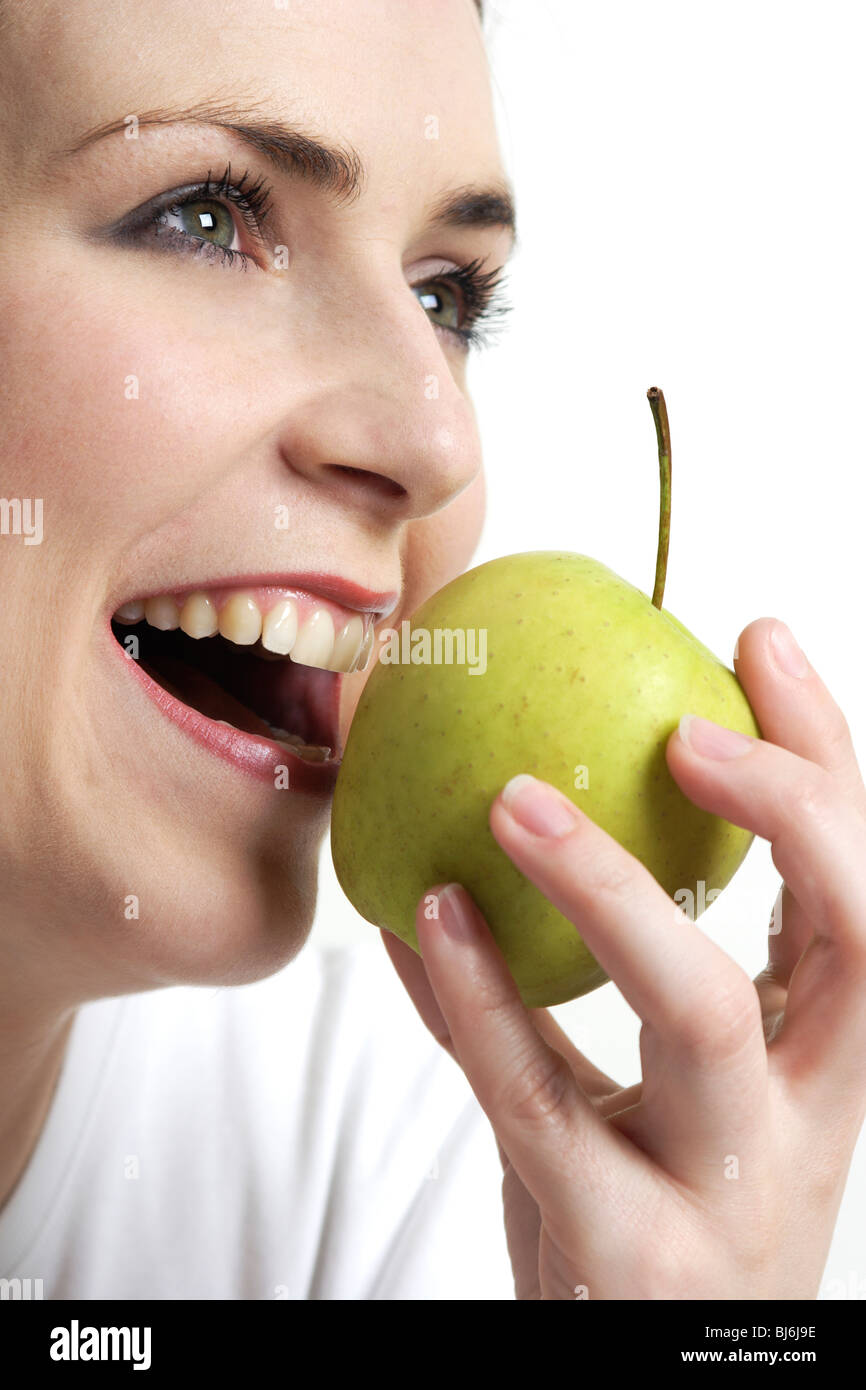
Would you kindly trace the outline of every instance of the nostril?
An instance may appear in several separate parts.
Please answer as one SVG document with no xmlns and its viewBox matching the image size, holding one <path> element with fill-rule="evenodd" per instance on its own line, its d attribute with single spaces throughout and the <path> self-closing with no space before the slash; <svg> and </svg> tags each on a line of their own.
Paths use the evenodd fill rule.
<svg viewBox="0 0 866 1390">
<path fill-rule="evenodd" d="M 328 465 L 329 471 L 350 477 L 366 488 L 376 492 L 383 496 L 397 498 L 407 496 L 407 490 L 394 480 L 384 475 L 365 469 L 344 465 Z"/>
</svg>

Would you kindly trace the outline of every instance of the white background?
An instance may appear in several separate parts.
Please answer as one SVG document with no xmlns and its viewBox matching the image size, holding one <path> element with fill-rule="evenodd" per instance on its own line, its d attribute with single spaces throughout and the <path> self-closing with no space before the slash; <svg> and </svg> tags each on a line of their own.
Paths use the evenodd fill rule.
<svg viewBox="0 0 866 1390">
<path fill-rule="evenodd" d="M 488 39 L 505 165 L 517 191 L 520 243 L 506 288 L 515 307 L 500 343 L 480 353 L 471 370 L 490 484 L 488 522 L 476 560 L 520 550 L 568 549 L 592 555 L 649 593 L 653 587 L 659 471 L 647 387 L 658 384 L 665 392 L 673 437 L 673 523 L 665 606 L 730 665 L 737 634 L 754 618 L 770 614 L 786 620 L 848 717 L 860 755 L 866 746 L 861 638 L 863 552 L 866 221 L 863 196 L 866 108 L 863 5 L 842 2 L 645 0 L 489 0 Z M 699 924 L 754 976 L 766 960 L 766 927 L 779 882 L 766 843 L 757 840 L 736 878 Z M 578 1044 L 625 1085 L 639 1077 L 638 1020 L 611 983 L 555 1012 Z M 866 1134 L 856 1153 L 822 1287 L 822 1297 L 866 1297 Z M 348 906 L 335 882 L 326 843 L 315 939 L 334 942 L 378 937 Z"/>
</svg>

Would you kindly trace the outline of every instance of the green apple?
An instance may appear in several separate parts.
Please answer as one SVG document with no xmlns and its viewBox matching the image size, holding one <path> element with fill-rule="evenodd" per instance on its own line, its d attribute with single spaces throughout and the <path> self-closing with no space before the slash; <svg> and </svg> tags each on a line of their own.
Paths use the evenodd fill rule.
<svg viewBox="0 0 866 1390">
<path fill-rule="evenodd" d="M 661 606 L 667 557 L 670 498 L 670 441 L 663 395 L 654 387 L 649 393 L 658 434 L 662 501 L 654 601 L 593 558 L 571 553 L 537 552 L 502 557 L 463 574 L 430 598 L 398 633 L 380 634 L 379 659 L 364 690 L 349 733 L 335 792 L 331 837 L 333 860 L 341 887 L 360 915 L 419 949 L 413 923 L 417 906 L 435 883 L 463 883 L 483 913 L 528 1007 L 554 1005 L 584 993 L 608 979 L 576 930 L 513 865 L 494 839 L 487 823 L 492 802 L 511 776 L 527 772 L 555 785 L 640 861 L 689 917 L 695 918 L 729 882 L 750 847 L 752 834 L 698 808 L 681 792 L 667 768 L 664 746 L 685 710 L 756 737 L 761 733 L 736 675 Z"/>
</svg>

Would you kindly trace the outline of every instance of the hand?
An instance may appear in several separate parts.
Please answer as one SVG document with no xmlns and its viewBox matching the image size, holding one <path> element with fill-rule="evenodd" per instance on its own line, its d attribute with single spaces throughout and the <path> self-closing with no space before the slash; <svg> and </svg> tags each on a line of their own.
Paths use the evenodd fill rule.
<svg viewBox="0 0 866 1390">
<path fill-rule="evenodd" d="M 846 720 L 806 659 L 801 676 L 777 666 L 772 634 L 785 626 L 762 618 L 741 633 L 736 669 L 765 737 L 746 740 L 736 756 L 702 757 L 674 731 L 666 749 L 670 772 L 693 803 L 769 840 L 781 877 L 781 931 L 770 935 L 768 965 L 755 981 L 686 918 L 643 866 L 557 791 L 542 782 L 523 783 L 509 807 L 500 793 L 491 810 L 490 827 L 505 853 L 571 922 L 641 1019 L 642 1083 L 623 1089 L 577 1050 L 547 1010 L 525 1008 L 487 925 L 463 888 L 439 888 L 439 920 L 428 920 L 420 903 L 416 922 L 421 957 L 391 934 L 382 933 L 388 952 L 424 1023 L 460 1065 L 495 1131 L 504 1170 L 503 1193 L 507 1237 L 518 1299 L 812 1299 L 817 1294 L 853 1149 L 866 1109 L 866 798 Z"/>
</svg>

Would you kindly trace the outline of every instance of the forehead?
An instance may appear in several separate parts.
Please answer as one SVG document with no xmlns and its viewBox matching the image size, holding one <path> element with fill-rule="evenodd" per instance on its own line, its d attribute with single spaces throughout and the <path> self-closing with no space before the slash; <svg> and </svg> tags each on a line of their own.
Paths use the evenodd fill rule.
<svg viewBox="0 0 866 1390">
<path fill-rule="evenodd" d="M 0 32 L 6 134 L 18 142 L 20 160 L 68 147 L 94 127 L 154 108 L 238 103 L 259 108 L 264 114 L 346 140 L 360 150 L 372 184 L 413 176 L 422 159 L 425 179 L 491 178 L 501 173 L 486 57 L 474 0 L 222 0 L 75 0 L 15 0 L 14 12 Z"/>
</svg>

